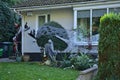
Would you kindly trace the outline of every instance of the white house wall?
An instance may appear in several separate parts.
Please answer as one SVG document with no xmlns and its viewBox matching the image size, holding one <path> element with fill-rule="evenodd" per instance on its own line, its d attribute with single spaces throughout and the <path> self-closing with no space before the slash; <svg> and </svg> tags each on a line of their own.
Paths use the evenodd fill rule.
<svg viewBox="0 0 120 80">
<path fill-rule="evenodd" d="M 70 30 L 73 28 L 73 13 L 72 8 L 68 9 L 60 9 L 51 11 L 51 21 L 55 21 L 62 25 L 65 29 Z"/>
<path fill-rule="evenodd" d="M 23 21 L 23 26 L 27 21 L 27 23 L 30 28 L 31 29 L 27 31 L 23 31 L 23 49 L 22 47 L 23 51 L 21 52 L 26 53 L 39 53 L 40 51 L 40 49 L 36 42 L 37 41 L 28 35 L 28 34 L 30 31 L 31 30 L 35 29 L 37 32 L 38 26 L 38 16 L 43 15 L 50 14 L 50 21 L 55 21 L 62 25 L 65 29 L 70 30 L 73 28 L 73 12 L 72 8 L 67 8 L 69 9 L 58 9 L 48 10 L 36 11 L 32 12 L 34 11 L 30 12 L 33 14 L 31 15 L 27 15 L 27 12 L 23 12 L 23 16 L 22 18 L 24 22 Z"/>
<path fill-rule="evenodd" d="M 27 53 L 40 52 L 40 50 L 37 44 L 36 45 L 36 40 L 28 35 L 28 34 L 31 30 L 36 29 L 35 19 L 35 15 L 29 16 L 24 15 L 22 19 L 24 19 L 24 24 L 23 24 L 24 26 L 27 21 L 28 25 L 30 28 L 28 31 L 24 31 L 23 29 L 23 43 L 22 41 L 23 45 L 23 53 Z"/>
</svg>

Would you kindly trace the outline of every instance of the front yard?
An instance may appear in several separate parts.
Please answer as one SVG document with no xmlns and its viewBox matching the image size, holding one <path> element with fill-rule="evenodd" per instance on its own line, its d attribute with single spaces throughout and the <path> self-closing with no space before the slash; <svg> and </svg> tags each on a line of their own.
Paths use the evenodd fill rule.
<svg viewBox="0 0 120 80">
<path fill-rule="evenodd" d="M 79 73 L 79 71 L 72 70 L 66 69 L 66 70 L 58 68 L 41 65 L 40 63 L 0 63 L 0 80 L 74 80 L 78 77 Z"/>
</svg>

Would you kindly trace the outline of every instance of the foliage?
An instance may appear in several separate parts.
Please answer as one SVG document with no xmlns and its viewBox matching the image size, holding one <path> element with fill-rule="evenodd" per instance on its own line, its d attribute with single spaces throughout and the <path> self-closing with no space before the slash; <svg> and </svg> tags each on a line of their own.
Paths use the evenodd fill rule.
<svg viewBox="0 0 120 80">
<path fill-rule="evenodd" d="M 85 54 L 81 53 L 81 55 L 79 55 L 72 57 L 70 61 L 71 61 L 71 64 L 73 64 L 75 68 L 75 69 L 79 70 L 83 70 L 89 68 L 90 66 L 89 61 L 89 57 Z"/>
<path fill-rule="evenodd" d="M 43 47 L 44 47 L 45 44 L 49 42 L 48 41 L 50 38 L 53 42 L 55 51 L 56 50 L 62 50 L 66 49 L 68 45 L 66 44 L 68 43 L 66 43 L 62 40 L 56 37 L 56 35 L 60 36 L 61 38 L 68 39 L 68 36 L 66 31 L 61 25 L 56 22 L 50 22 L 43 25 L 43 26 L 38 29 L 37 34 L 37 38 L 36 36 L 38 46 Z"/>
<path fill-rule="evenodd" d="M 0 63 L 0 80 L 74 80 L 78 77 L 79 73 L 79 71 L 71 70 L 67 70 L 69 69 L 65 70 L 53 67 L 46 66 L 42 65 L 39 63 L 27 63 L 23 62 L 25 63 Z"/>
<path fill-rule="evenodd" d="M 58 61 L 57 63 L 57 67 L 61 68 L 65 68 L 73 66 L 72 65 L 70 61 L 71 60 L 64 60 L 62 61 Z"/>
<path fill-rule="evenodd" d="M 82 53 L 77 53 L 79 54 L 74 53 L 70 53 L 72 54 L 70 55 L 68 60 L 68 58 L 66 58 L 62 61 L 58 61 L 58 67 L 65 68 L 73 68 L 77 70 L 84 70 L 91 67 L 95 64 L 97 64 L 97 61 L 95 59 L 91 58 L 90 57 L 89 55 Z"/>
<path fill-rule="evenodd" d="M 15 18 L 15 16 L 16 14 L 10 10 L 10 9 L 4 2 L 0 2 L 0 41 L 12 41 L 12 37 L 14 36 L 15 30 L 13 26 L 14 26 Z"/>
<path fill-rule="evenodd" d="M 78 38 L 81 37 L 79 38 L 84 37 L 88 37 L 89 33 L 89 31 L 86 27 L 82 26 L 78 26 L 80 27 L 77 27 L 77 34 L 79 35 Z"/>
<path fill-rule="evenodd" d="M 58 53 L 56 57 L 57 63 L 57 67 L 63 68 L 68 67 L 70 67 L 72 65 L 69 57 L 71 53 L 67 52 L 69 53 Z"/>
<path fill-rule="evenodd" d="M 49 42 L 48 41 L 50 38 L 54 43 L 54 49 L 57 50 L 64 50 L 66 48 L 67 44 L 65 42 L 54 36 L 47 35 L 43 35 L 39 38 L 37 38 L 37 41 L 38 45 L 44 47 L 45 44 Z"/>
<path fill-rule="evenodd" d="M 64 52 L 66 53 L 62 52 L 64 53 L 61 52 L 56 55 L 56 59 L 59 61 L 69 60 L 69 56 L 72 54 L 69 52 Z"/>
<path fill-rule="evenodd" d="M 57 28 L 63 28 L 64 29 L 61 25 L 56 22 L 52 21 L 51 22 L 45 23 L 44 26 L 55 26 Z"/>
<path fill-rule="evenodd" d="M 9 6 L 15 5 L 16 4 L 22 1 L 23 0 L 0 0 L 0 1 L 4 2 Z"/>
<path fill-rule="evenodd" d="M 97 78 L 96 76 L 96 80 L 119 80 L 120 78 L 120 13 L 119 15 L 111 13 L 109 14 L 107 14 L 102 17 L 101 16 L 100 23 L 100 28 L 99 33 L 100 31 L 99 47 L 99 62 L 98 66 L 99 66 Z"/>
</svg>

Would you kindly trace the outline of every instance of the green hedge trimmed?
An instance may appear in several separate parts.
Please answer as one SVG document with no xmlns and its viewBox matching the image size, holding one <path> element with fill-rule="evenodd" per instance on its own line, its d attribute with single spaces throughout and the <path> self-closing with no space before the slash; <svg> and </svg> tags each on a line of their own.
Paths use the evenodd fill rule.
<svg viewBox="0 0 120 80">
<path fill-rule="evenodd" d="M 99 65 L 98 63 L 99 69 L 98 67 L 98 72 L 97 76 L 95 80 L 120 80 L 120 14 L 118 15 L 119 14 L 109 13 L 111 14 L 107 14 L 102 17 L 101 16 L 100 23 L 100 27 L 99 31 L 100 35 L 99 44 Z"/>
</svg>

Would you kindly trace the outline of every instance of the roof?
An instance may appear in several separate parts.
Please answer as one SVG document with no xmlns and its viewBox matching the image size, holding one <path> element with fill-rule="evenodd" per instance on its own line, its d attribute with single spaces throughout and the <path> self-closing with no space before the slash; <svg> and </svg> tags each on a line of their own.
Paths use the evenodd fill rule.
<svg viewBox="0 0 120 80">
<path fill-rule="evenodd" d="M 24 0 L 24 1 L 20 3 L 13 6 L 13 8 L 23 7 L 27 7 L 38 6 L 48 6 L 55 5 L 68 4 L 76 3 L 83 2 L 92 1 L 96 1 L 94 0 Z"/>
</svg>

